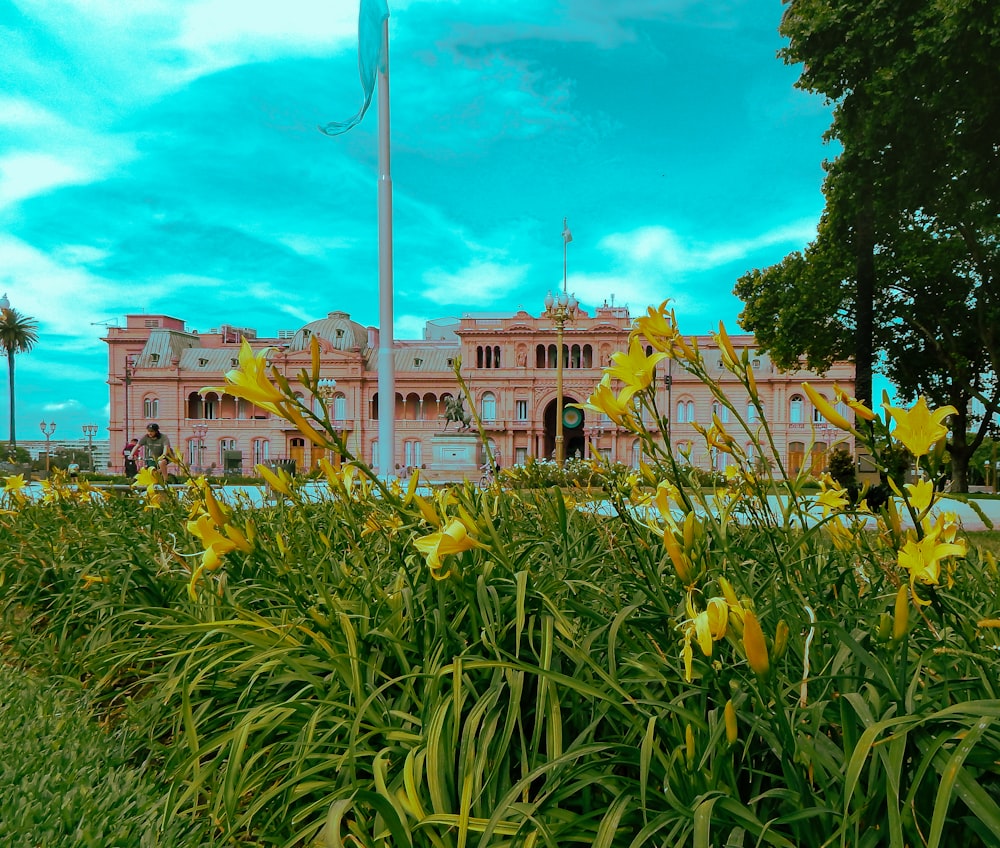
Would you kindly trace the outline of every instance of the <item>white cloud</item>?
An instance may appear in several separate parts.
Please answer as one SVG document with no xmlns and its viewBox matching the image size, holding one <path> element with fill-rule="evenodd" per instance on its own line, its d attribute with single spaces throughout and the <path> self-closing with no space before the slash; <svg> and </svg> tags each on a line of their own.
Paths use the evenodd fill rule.
<svg viewBox="0 0 1000 848">
<path fill-rule="evenodd" d="M 815 220 L 792 223 L 750 238 L 706 243 L 683 238 L 668 228 L 660 226 L 647 226 L 625 233 L 617 233 L 604 237 L 599 243 L 599 247 L 608 251 L 619 261 L 627 265 L 652 266 L 664 274 L 709 271 L 748 257 L 757 251 L 778 245 L 802 247 L 816 235 Z"/>
<path fill-rule="evenodd" d="M 90 174 L 71 163 L 64 161 L 53 155 L 42 153 L 15 153 L 0 158 L 0 209 L 30 197 L 46 193 L 60 186 L 87 182 Z"/>
<path fill-rule="evenodd" d="M 80 351 L 81 347 L 103 349 L 103 344 L 99 340 L 102 324 L 125 296 L 132 303 L 144 302 L 149 296 L 148 288 L 137 281 L 130 284 L 126 293 L 119 284 L 90 273 L 75 263 L 67 265 L 57 261 L 55 254 L 50 256 L 13 237 L 0 235 L 0 289 L 7 291 L 12 306 L 21 312 L 38 319 L 40 332 L 48 337 L 61 336 L 66 338 L 69 351 Z"/>
<path fill-rule="evenodd" d="M 422 277 L 426 287 L 421 293 L 430 301 L 440 304 L 458 304 L 468 308 L 489 304 L 504 297 L 524 280 L 527 270 L 526 266 L 499 264 L 494 262 L 477 260 L 456 272 L 449 272 L 439 267 L 429 269 Z"/>
</svg>

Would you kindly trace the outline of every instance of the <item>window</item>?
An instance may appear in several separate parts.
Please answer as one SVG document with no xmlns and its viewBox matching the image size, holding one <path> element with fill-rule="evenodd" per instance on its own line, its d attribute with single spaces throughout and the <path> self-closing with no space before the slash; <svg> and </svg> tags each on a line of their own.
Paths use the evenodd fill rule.
<svg viewBox="0 0 1000 848">
<path fill-rule="evenodd" d="M 677 409 L 677 421 L 680 423 L 690 423 L 695 421 L 695 409 L 694 402 L 690 400 L 683 400 L 678 402 Z"/>
<path fill-rule="evenodd" d="M 158 398 L 152 397 L 144 399 L 143 411 L 145 419 L 155 419 L 159 417 Z"/>
<path fill-rule="evenodd" d="M 789 416 L 789 421 L 793 424 L 799 424 L 803 423 L 803 399 L 800 395 L 795 395 L 790 399 Z"/>
<path fill-rule="evenodd" d="M 801 442 L 795 441 L 788 444 L 788 459 L 789 473 L 794 475 L 799 473 L 802 468 L 805 452 L 805 445 Z"/>
<path fill-rule="evenodd" d="M 635 468 L 639 468 L 643 459 L 642 444 L 640 440 L 636 440 L 632 446 L 632 466 Z"/>
<path fill-rule="evenodd" d="M 157 328 L 161 325 L 158 319 L 148 319 L 148 318 L 144 320 L 144 326 L 147 328 Z"/>
<path fill-rule="evenodd" d="M 225 453 L 228 451 L 236 451 L 236 440 L 233 438 L 222 438 L 219 443 L 219 456 L 218 461 L 220 466 L 224 468 L 225 466 Z"/>
<path fill-rule="evenodd" d="M 378 439 L 374 439 L 371 443 L 371 449 L 370 466 L 373 471 L 379 471 L 379 444 Z"/>
<path fill-rule="evenodd" d="M 249 419 L 251 415 L 251 407 L 249 401 L 241 398 L 237 400 L 237 418 L 243 420 Z"/>
<path fill-rule="evenodd" d="M 758 411 L 753 402 L 747 402 L 746 419 L 748 423 L 756 423 L 758 420 Z"/>
<path fill-rule="evenodd" d="M 338 394 L 334 396 L 333 403 L 333 419 L 337 421 L 343 421 L 347 418 L 346 401 L 346 396 L 342 394 Z"/>
<path fill-rule="evenodd" d="M 491 392 L 487 392 L 482 396 L 481 403 L 481 416 L 484 421 L 494 421 L 496 418 L 496 397 Z"/>
<path fill-rule="evenodd" d="M 812 422 L 815 424 L 821 424 L 825 423 L 825 419 L 822 414 L 818 408 L 814 407 L 812 413 Z M 825 399 L 826 399 L 826 395 L 820 395 Z"/>
<path fill-rule="evenodd" d="M 208 399 L 206 398 L 203 403 L 203 419 L 215 419 L 218 417 L 217 412 L 217 403 L 215 399 Z"/>
<path fill-rule="evenodd" d="M 252 442 L 252 454 L 254 465 L 266 463 L 269 458 L 269 440 L 265 439 L 254 439 Z"/>
<path fill-rule="evenodd" d="M 528 400 L 515 400 L 515 417 L 517 421 L 524 422 L 528 420 Z"/>
<path fill-rule="evenodd" d="M 404 454 L 404 466 L 409 467 L 419 467 L 422 463 L 422 443 L 418 440 L 408 440 L 403 442 Z"/>
<path fill-rule="evenodd" d="M 712 407 L 713 415 L 719 418 L 720 422 L 725 423 L 729 421 L 729 408 L 718 401 L 714 401 Z"/>
</svg>

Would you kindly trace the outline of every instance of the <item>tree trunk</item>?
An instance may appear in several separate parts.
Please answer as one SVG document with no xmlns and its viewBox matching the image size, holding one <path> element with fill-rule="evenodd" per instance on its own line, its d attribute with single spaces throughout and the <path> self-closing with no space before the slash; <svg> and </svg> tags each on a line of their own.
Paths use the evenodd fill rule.
<svg viewBox="0 0 1000 848">
<path fill-rule="evenodd" d="M 16 447 L 15 414 L 15 368 L 14 355 L 13 351 L 8 351 L 7 355 L 9 371 L 9 408 L 10 414 L 9 431 L 10 435 L 9 440 L 9 446 L 12 453 Z"/>
<path fill-rule="evenodd" d="M 855 313 L 856 327 L 855 350 L 855 397 L 873 409 L 872 382 L 874 331 L 874 303 L 875 281 L 873 204 L 870 194 L 860 199 L 855 225 L 856 275 L 856 292 Z"/>
<path fill-rule="evenodd" d="M 951 492 L 968 493 L 968 466 L 975 447 L 968 444 L 967 435 L 968 418 L 965 406 L 959 408 L 959 412 L 950 419 L 951 434 L 951 440 L 948 447 L 951 459 Z"/>
</svg>

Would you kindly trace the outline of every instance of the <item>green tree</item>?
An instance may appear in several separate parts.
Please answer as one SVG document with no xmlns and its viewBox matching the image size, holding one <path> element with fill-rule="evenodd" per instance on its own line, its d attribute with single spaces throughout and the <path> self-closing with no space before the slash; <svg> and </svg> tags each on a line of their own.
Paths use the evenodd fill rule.
<svg viewBox="0 0 1000 848">
<path fill-rule="evenodd" d="M 840 155 L 826 166 L 825 209 L 815 242 L 771 268 L 750 272 L 737 282 L 736 293 L 747 303 L 740 324 L 754 332 L 779 364 L 794 368 L 800 356 L 819 370 L 848 353 L 856 360 L 858 397 L 870 398 L 870 367 L 874 358 L 905 398 L 925 393 L 934 404 L 952 403 L 960 412 L 950 447 L 957 486 L 964 486 L 964 467 L 984 429 L 967 442 L 964 416 L 973 397 L 994 414 L 1000 409 L 996 380 L 1000 358 L 1000 226 L 1000 20 L 991 5 L 978 0 L 919 0 L 902 6 L 886 0 L 789 0 L 780 31 L 790 41 L 781 54 L 786 62 L 804 64 L 798 87 L 823 95 L 836 106 L 828 137 L 844 146 Z"/>
<path fill-rule="evenodd" d="M 29 352 L 38 341 L 37 322 L 32 318 L 23 315 L 16 310 L 5 306 L 0 311 L 0 346 L 8 360 L 9 386 L 10 429 L 9 443 L 11 448 L 16 448 L 15 404 L 15 358 L 17 354 Z"/>
</svg>

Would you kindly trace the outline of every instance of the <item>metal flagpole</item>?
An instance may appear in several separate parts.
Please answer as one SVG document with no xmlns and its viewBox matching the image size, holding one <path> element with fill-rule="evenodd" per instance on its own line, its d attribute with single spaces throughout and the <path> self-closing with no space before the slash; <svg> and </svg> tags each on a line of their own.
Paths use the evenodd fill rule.
<svg viewBox="0 0 1000 848">
<path fill-rule="evenodd" d="M 390 158 L 390 118 L 388 16 L 382 21 L 382 61 L 378 75 L 378 169 L 379 295 L 379 347 L 378 351 L 379 443 L 378 460 L 380 476 L 389 479 L 395 472 L 394 459 L 395 435 L 394 418 L 395 414 L 392 232 L 392 188 Z"/>
</svg>

